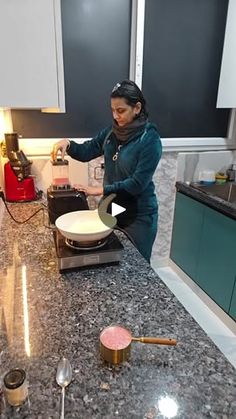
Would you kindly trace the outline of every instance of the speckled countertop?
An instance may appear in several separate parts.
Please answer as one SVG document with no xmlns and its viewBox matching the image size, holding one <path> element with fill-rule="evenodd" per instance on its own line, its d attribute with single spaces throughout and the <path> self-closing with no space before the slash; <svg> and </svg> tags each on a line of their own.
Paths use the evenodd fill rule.
<svg viewBox="0 0 236 419">
<path fill-rule="evenodd" d="M 197 188 L 199 184 L 193 184 L 193 185 L 185 183 L 186 182 L 176 182 L 176 187 L 177 191 L 181 192 L 195 199 L 224 214 L 225 215 L 229 216 L 231 218 L 236 219 L 236 201 L 233 203 L 223 199 L 217 196 L 213 196 L 209 193 L 205 193 Z M 218 185 L 221 186 L 225 186 L 223 185 Z"/>
<path fill-rule="evenodd" d="M 125 248 L 122 261 L 116 266 L 83 269 L 76 273 L 58 274 L 52 232 L 44 227 L 42 212 L 25 225 L 16 225 L 5 212 L 1 230 L 0 312 L 1 328 L 0 351 L 1 359 L 1 378 L 11 367 L 21 367 L 26 370 L 29 383 L 29 398 L 23 406 L 16 409 L 2 405 L 2 418 L 58 418 L 60 407 L 60 390 L 55 381 L 57 363 L 62 355 L 68 357 L 73 367 L 73 380 L 66 392 L 65 415 L 66 419 L 81 418 L 143 418 L 148 419 L 170 417 L 191 419 L 200 418 L 236 418 L 236 373 L 231 365 L 126 238 L 120 235 Z M 168 347 L 133 343 L 130 361 L 116 367 L 106 365 L 99 357 L 99 332 L 110 323 L 119 323 L 130 329 L 134 336 L 147 335 L 178 338 L 177 347 Z M 38 208 L 38 204 L 12 204 L 10 207 L 15 216 L 22 219 Z M 168 415 L 162 416 L 160 401 L 167 400 Z M 178 407 L 177 415 L 173 413 L 172 404 Z"/>
</svg>

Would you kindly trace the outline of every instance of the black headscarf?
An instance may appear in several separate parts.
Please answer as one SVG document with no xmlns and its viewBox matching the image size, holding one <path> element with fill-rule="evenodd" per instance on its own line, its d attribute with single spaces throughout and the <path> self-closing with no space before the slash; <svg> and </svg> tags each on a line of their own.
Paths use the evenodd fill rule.
<svg viewBox="0 0 236 419">
<path fill-rule="evenodd" d="M 115 120 L 113 122 L 112 131 L 120 142 L 124 142 L 128 140 L 141 130 L 145 125 L 147 121 L 147 116 L 141 113 L 138 117 L 137 117 L 130 123 L 124 126 L 119 126 Z"/>
</svg>

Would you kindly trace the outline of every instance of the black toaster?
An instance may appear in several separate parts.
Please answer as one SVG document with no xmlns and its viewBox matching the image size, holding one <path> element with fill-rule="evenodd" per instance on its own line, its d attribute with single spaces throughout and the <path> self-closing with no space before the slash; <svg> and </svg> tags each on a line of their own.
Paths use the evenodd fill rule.
<svg viewBox="0 0 236 419">
<path fill-rule="evenodd" d="M 78 190 L 74 188 L 65 189 L 61 189 L 54 190 L 53 187 L 49 187 L 47 191 L 48 212 L 50 224 L 55 224 L 56 219 L 60 216 L 66 213 L 81 210 L 88 210 L 89 208 L 85 193 Z"/>
</svg>

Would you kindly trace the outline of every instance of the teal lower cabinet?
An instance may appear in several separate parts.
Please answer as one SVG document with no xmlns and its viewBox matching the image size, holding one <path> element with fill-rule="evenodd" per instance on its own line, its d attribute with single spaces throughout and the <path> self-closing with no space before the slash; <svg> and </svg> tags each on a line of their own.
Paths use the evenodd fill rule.
<svg viewBox="0 0 236 419">
<path fill-rule="evenodd" d="M 220 307 L 236 320 L 236 220 L 232 219 L 221 213 L 177 191 L 173 227 L 172 240 L 170 256 L 173 261 L 197 283 Z"/>
<path fill-rule="evenodd" d="M 232 295 L 230 306 L 229 312 L 230 316 L 236 320 L 236 278 L 235 276 L 235 280 L 234 289 Z"/>
<path fill-rule="evenodd" d="M 185 272 L 192 278 L 195 278 L 196 274 L 198 255 L 203 221 L 204 205 L 193 199 L 181 193 L 177 192 L 176 197 L 174 219 L 173 225 L 172 240 L 170 256 L 173 261 Z"/>
<path fill-rule="evenodd" d="M 220 306 L 227 312 L 229 312 L 231 299 L 234 286 L 236 271 L 236 221 L 210 208 L 205 207 L 204 219 L 200 245 L 196 277 L 196 281 L 201 288 Z"/>
</svg>

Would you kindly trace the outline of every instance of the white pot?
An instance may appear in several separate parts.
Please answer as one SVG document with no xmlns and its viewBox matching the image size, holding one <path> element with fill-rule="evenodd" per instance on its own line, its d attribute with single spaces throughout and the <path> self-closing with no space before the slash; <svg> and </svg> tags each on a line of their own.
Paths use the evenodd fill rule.
<svg viewBox="0 0 236 419">
<path fill-rule="evenodd" d="M 101 220 L 98 214 L 98 210 L 83 210 L 79 211 L 76 211 L 64 214 L 56 219 L 55 224 L 58 229 L 65 238 L 82 243 L 87 242 L 99 241 L 107 236 L 111 233 L 112 229 L 105 225 Z"/>
</svg>

